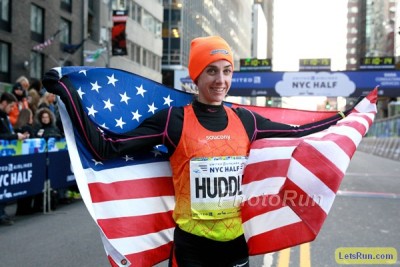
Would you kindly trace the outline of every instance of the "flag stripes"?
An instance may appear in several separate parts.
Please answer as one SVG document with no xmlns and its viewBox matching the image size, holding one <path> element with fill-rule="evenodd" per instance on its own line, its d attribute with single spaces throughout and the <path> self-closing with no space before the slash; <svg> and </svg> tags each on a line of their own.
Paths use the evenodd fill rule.
<svg viewBox="0 0 400 267">
<path fill-rule="evenodd" d="M 356 148 L 372 123 L 376 110 L 374 96 L 362 100 L 356 107 L 357 111 L 326 130 L 300 139 L 280 139 L 258 140 L 252 143 L 248 163 L 244 171 L 243 190 L 245 197 L 242 207 L 242 215 L 244 231 L 248 244 L 250 254 L 260 254 L 274 251 L 313 240 L 320 230 L 333 204 L 337 191 Z M 272 152 L 279 151 L 283 152 L 275 156 Z M 266 242 L 266 240 L 274 240 L 274 242 Z M 272 191 L 268 186 L 274 187 Z M 275 188 L 280 184 L 280 189 Z M 368 113 L 362 113 L 365 109 Z M 276 171 L 278 165 L 280 170 Z"/>
</svg>

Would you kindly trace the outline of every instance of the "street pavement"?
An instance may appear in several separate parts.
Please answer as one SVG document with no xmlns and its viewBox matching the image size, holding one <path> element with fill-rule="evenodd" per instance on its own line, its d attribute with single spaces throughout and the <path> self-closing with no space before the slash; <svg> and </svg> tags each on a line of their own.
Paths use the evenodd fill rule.
<svg viewBox="0 0 400 267">
<path fill-rule="evenodd" d="M 307 267 L 311 266 L 320 267 L 343 266 L 380 266 L 363 264 L 359 265 L 338 265 L 335 260 L 335 249 L 343 247 L 392 247 L 400 252 L 400 162 L 383 158 L 357 151 L 353 158 L 328 217 L 315 241 L 278 252 L 251 257 L 249 265 L 256 267 Z M 30 267 L 63 266 L 95 267 L 110 266 L 105 254 L 96 225 L 90 216 L 81 200 L 77 200 L 70 204 L 59 206 L 55 211 L 45 214 L 40 213 L 27 216 L 16 216 L 14 226 L 0 226 L 0 266 Z M 7 207 L 8 213 L 15 214 L 15 204 Z M 156 265 L 160 267 L 167 267 L 167 261 Z M 394 266 L 400 266 L 399 259 Z"/>
</svg>

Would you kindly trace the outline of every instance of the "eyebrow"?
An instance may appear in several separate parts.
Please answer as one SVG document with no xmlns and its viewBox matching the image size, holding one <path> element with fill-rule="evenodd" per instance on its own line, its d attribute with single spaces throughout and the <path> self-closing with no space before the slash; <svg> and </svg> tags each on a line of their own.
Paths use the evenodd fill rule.
<svg viewBox="0 0 400 267">
<path fill-rule="evenodd" d="M 212 67 L 215 68 L 220 68 L 218 66 L 214 65 L 212 63 L 206 67 L 208 68 Z M 230 64 L 227 65 L 222 67 L 224 69 L 231 67 L 233 66 Z"/>
</svg>

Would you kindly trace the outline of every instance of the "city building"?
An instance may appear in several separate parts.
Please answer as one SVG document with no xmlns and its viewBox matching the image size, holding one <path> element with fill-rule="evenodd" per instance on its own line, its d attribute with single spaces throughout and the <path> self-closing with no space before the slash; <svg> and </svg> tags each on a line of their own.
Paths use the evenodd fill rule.
<svg viewBox="0 0 400 267">
<path fill-rule="evenodd" d="M 84 34 L 82 25 L 83 9 L 83 5 L 84 1 L 74 0 L 47 1 L 39 0 L 22 1 L 10 0 L 0 0 L 0 90 L 12 83 L 20 76 L 23 75 L 29 78 L 41 78 L 44 71 L 53 67 L 63 65 L 78 65 L 82 63 L 82 57 L 78 50 L 78 45 L 82 42 Z"/>
<path fill-rule="evenodd" d="M 187 68 L 190 43 L 193 38 L 202 36 L 219 35 L 225 39 L 230 45 L 234 53 L 235 69 L 238 69 L 240 58 L 248 58 L 251 54 L 252 30 L 252 14 L 253 0 L 206 0 L 202 1 L 180 0 L 163 0 L 164 12 L 164 21 L 162 27 L 163 51 L 162 64 L 163 84 L 180 89 L 179 79 L 188 76 Z"/>
</svg>

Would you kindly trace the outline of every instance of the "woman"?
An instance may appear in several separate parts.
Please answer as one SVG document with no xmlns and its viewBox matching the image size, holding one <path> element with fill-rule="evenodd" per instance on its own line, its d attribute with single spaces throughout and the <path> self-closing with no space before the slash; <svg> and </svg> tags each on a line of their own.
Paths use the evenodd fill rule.
<svg viewBox="0 0 400 267">
<path fill-rule="evenodd" d="M 83 136 L 89 136 L 86 140 L 87 147 L 97 159 L 104 159 L 151 150 L 155 145 L 162 144 L 169 149 L 176 203 L 173 216 L 177 225 L 174 235 L 174 244 L 170 262 L 179 266 L 250 266 L 247 246 L 243 233 L 240 214 L 240 207 L 230 207 L 222 210 L 209 194 L 204 194 L 204 190 L 209 190 L 199 184 L 195 173 L 200 162 L 205 163 L 209 175 L 212 165 L 225 164 L 235 167 L 244 163 L 249 151 L 251 142 L 257 139 L 272 137 L 299 137 L 323 130 L 336 123 L 342 117 L 337 115 L 325 120 L 297 127 L 274 122 L 243 108 L 234 109 L 225 107 L 223 101 L 231 86 L 234 64 L 232 52 L 228 44 L 220 36 L 195 38 L 192 42 L 189 59 L 189 75 L 198 87 L 198 95 L 191 105 L 166 109 L 160 111 L 140 124 L 137 128 L 123 135 L 106 136 L 97 130 L 86 115 L 77 92 L 64 88 L 58 84 L 58 74 L 52 70 L 46 73 L 43 83 L 49 91 L 59 95 L 65 104 L 71 119 Z M 209 184 L 214 193 L 218 191 L 218 184 Z M 240 175 L 240 171 L 233 168 L 228 173 Z M 219 176 L 226 174 L 226 170 L 221 167 Z M 240 189 L 228 193 L 240 195 Z M 211 161 L 202 161 L 205 157 Z M 205 207 L 207 207 L 207 213 L 203 213 Z"/>
<path fill-rule="evenodd" d="M 12 93 L 17 99 L 16 105 L 14 105 L 13 109 L 10 111 L 9 116 L 10 121 L 13 126 L 15 126 L 15 124 L 18 118 L 20 110 L 25 108 L 25 109 L 29 108 L 29 104 L 27 98 L 27 94 L 22 84 L 18 82 L 13 86 L 12 91 Z"/>
<path fill-rule="evenodd" d="M 33 114 L 31 110 L 26 108 L 25 108 L 20 111 L 20 112 L 17 120 L 14 127 L 14 131 L 18 133 L 24 133 L 28 132 L 30 137 L 32 137 L 34 136 L 33 129 Z"/>
<path fill-rule="evenodd" d="M 34 136 L 40 138 L 46 138 L 53 137 L 58 138 L 62 137 L 62 134 L 56 126 L 56 121 L 55 116 L 51 110 L 47 108 L 42 108 L 37 111 L 35 118 L 34 129 Z"/>
</svg>

